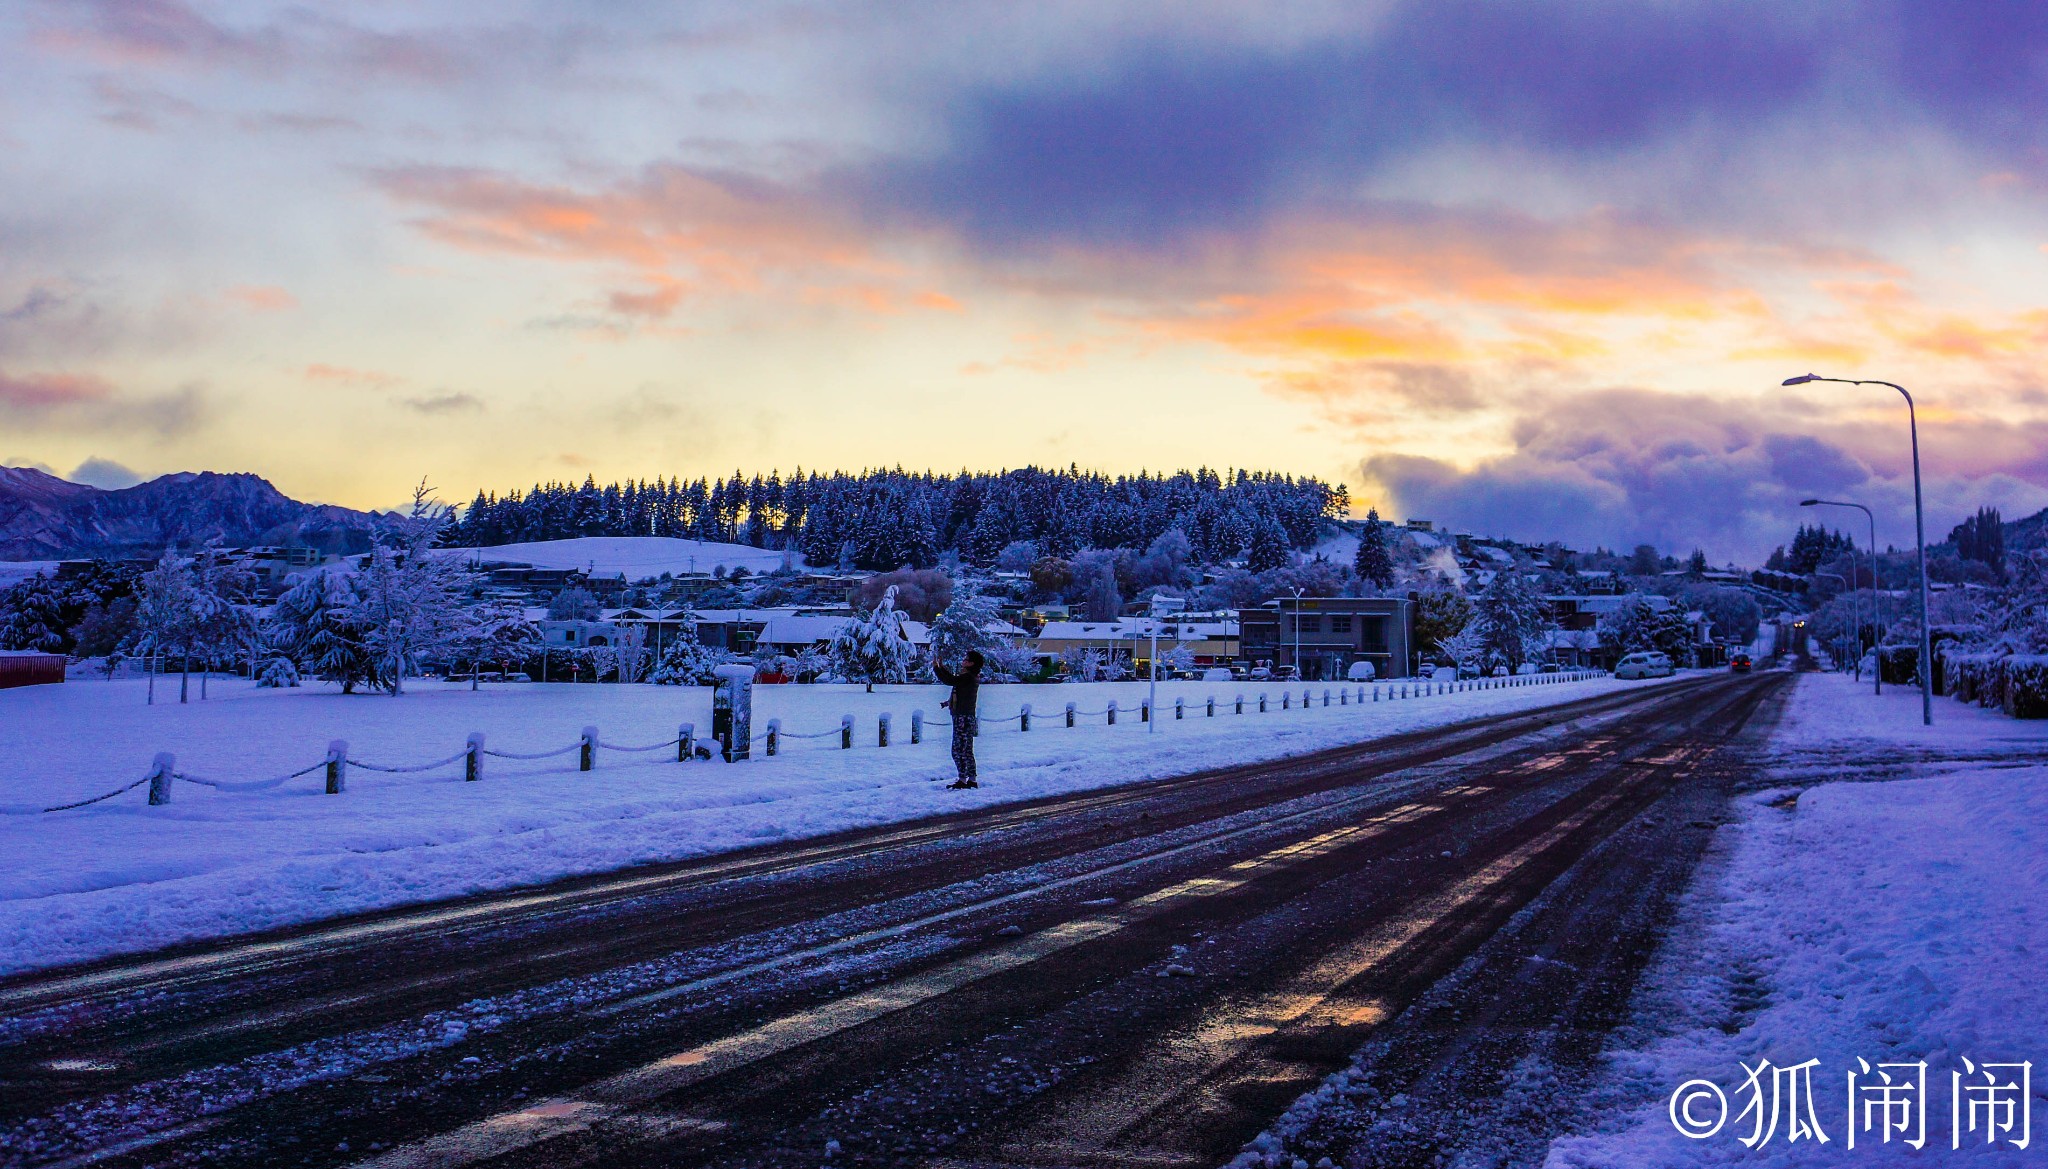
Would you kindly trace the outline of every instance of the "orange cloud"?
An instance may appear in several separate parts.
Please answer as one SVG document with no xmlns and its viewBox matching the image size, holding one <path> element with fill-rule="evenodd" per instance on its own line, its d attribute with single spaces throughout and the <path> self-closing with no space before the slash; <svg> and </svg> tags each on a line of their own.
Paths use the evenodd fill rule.
<svg viewBox="0 0 2048 1169">
<path fill-rule="evenodd" d="M 267 285 L 238 285 L 228 289 L 223 295 L 227 298 L 254 312 L 277 312 L 296 308 L 298 303 L 295 297 L 282 287 Z"/>
<path fill-rule="evenodd" d="M 405 379 L 400 376 L 379 371 L 358 369 L 321 363 L 313 363 L 304 368 L 303 375 L 307 380 L 319 383 L 359 386 L 371 388 L 385 388 L 402 383 Z"/>
<path fill-rule="evenodd" d="M 90 375 L 56 373 L 12 375 L 0 370 L 0 406 L 17 410 L 38 410 L 64 406 L 104 401 L 112 395 L 111 384 Z"/>
<path fill-rule="evenodd" d="M 808 302 L 849 305 L 873 312 L 955 307 L 951 300 L 929 290 L 905 288 L 905 268 L 876 249 L 859 226 L 776 186 L 735 176 L 710 176 L 672 165 L 653 167 L 633 181 L 593 190 L 531 184 L 494 172 L 423 167 L 386 171 L 380 180 L 391 197 L 424 210 L 414 225 L 445 244 L 479 253 L 534 257 L 627 270 L 641 286 L 607 293 L 606 303 L 615 314 L 648 318 L 667 316 L 692 295 L 708 292 L 787 295 Z"/>
</svg>

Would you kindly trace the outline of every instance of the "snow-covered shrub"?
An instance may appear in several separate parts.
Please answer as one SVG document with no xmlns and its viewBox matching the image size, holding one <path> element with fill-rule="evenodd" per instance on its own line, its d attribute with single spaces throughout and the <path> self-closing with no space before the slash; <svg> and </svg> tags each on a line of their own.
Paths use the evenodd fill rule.
<svg viewBox="0 0 2048 1169">
<path fill-rule="evenodd" d="M 684 638 L 669 647 L 649 680 L 660 685 L 709 685 L 716 681 L 715 669 L 738 659 L 728 651 L 704 645 L 691 638 Z"/>
<path fill-rule="evenodd" d="M 269 688 L 295 688 L 300 686 L 300 677 L 297 667 L 288 657 L 273 657 L 257 678 L 258 686 Z"/>
<path fill-rule="evenodd" d="M 2001 660 L 2001 655 L 1982 653 L 1953 653 L 1944 654 L 1944 671 L 1948 692 L 1960 702 L 1984 704 L 1994 689 L 1993 677 Z"/>
<path fill-rule="evenodd" d="M 2001 707 L 2009 717 L 2029 719 L 2048 718 L 2048 655 L 2014 655 L 2003 659 Z"/>
</svg>

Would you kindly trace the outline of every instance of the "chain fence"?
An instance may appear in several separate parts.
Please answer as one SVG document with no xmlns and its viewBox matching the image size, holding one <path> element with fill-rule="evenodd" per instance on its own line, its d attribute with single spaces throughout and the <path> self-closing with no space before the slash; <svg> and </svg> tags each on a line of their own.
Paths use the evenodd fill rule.
<svg viewBox="0 0 2048 1169">
<path fill-rule="evenodd" d="M 485 749 L 483 734 L 472 734 L 464 750 L 435 761 L 411 765 L 370 763 L 347 755 L 345 742 L 334 742 L 326 758 L 288 774 L 252 781 L 224 780 L 177 770 L 172 755 L 159 753 L 148 775 L 94 797 L 52 806 L 0 805 L 0 815 L 38 815 L 68 811 L 96 805 L 148 785 L 150 805 L 169 804 L 172 781 L 182 781 L 229 794 L 271 790 L 324 769 L 328 794 L 342 793 L 348 768 L 393 775 L 420 774 L 463 763 L 466 781 L 482 779 L 482 758 L 529 762 L 580 753 L 579 770 L 594 771 L 599 749 L 637 755 L 676 748 L 679 763 L 697 757 L 701 747 L 714 759 L 725 751 L 720 739 L 697 740 L 692 724 L 683 724 L 677 737 L 640 747 L 601 742 L 593 726 L 576 743 L 535 753 Z M 1461 693 L 1582 681 L 1606 676 L 1605 671 L 1581 670 L 1552 673 L 1439 681 L 1425 678 L 1321 689 L 1322 707 L 1364 705 Z M 1105 718 L 1114 726 L 1116 714 L 1141 713 L 1144 723 L 1161 718 L 1148 701 L 1127 708 L 1113 699 L 1105 708 L 1089 711 L 1069 702 L 1057 711 L 1035 712 L 1027 705 L 1010 717 L 975 716 L 979 728 L 1017 724 L 1021 732 L 1029 732 L 1035 722 L 1073 728 L 1080 718 Z M 839 739 L 838 749 L 853 749 L 855 717 L 846 714 L 836 727 L 810 734 L 781 730 L 779 719 L 771 719 L 765 732 L 751 736 L 747 745 L 762 743 L 771 757 L 787 742 Z M 1190 710 L 1212 719 L 1220 707 L 1234 714 L 1247 713 L 1246 696 L 1240 692 L 1224 702 L 1209 694 L 1190 703 L 1183 695 L 1170 706 L 1173 720 L 1184 720 Z M 934 725 L 952 733 L 950 716 L 927 721 L 919 709 L 911 714 L 908 744 L 919 744 Z M 1256 693 L 1256 714 L 1293 710 L 1294 689 L 1282 690 L 1280 707 L 1269 706 L 1267 692 Z M 881 714 L 877 725 L 876 746 L 891 745 L 890 714 Z M 1314 709 L 1315 687 L 1303 687 L 1299 710 Z"/>
</svg>

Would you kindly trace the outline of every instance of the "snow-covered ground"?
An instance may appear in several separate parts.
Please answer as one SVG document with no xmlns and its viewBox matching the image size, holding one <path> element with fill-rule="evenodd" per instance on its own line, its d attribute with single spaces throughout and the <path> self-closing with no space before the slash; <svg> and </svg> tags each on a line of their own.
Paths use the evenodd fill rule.
<svg viewBox="0 0 2048 1169">
<path fill-rule="evenodd" d="M 319 771 L 261 792 L 224 792 L 178 782 L 170 805 L 147 807 L 143 788 L 80 810 L 39 815 L 28 810 L 96 795 L 143 777 L 155 752 L 173 752 L 179 772 L 233 782 L 269 779 L 319 762 L 330 739 L 346 739 L 351 757 L 382 766 L 424 763 L 460 752 L 469 731 L 483 732 L 488 749 L 524 753 L 566 746 L 593 724 L 604 742 L 633 747 L 672 738 L 681 722 L 709 730 L 708 689 L 603 685 L 410 686 L 406 696 L 340 695 L 331 689 L 265 690 L 217 677 L 205 702 L 175 703 L 176 678 L 159 679 L 156 706 L 144 705 L 143 681 L 80 679 L 61 685 L 1 691 L 0 818 L 0 971 L 41 966 L 415 901 L 889 822 L 973 806 L 1128 782 L 1283 755 L 1646 684 L 1597 679 L 1322 708 L 1279 710 L 1280 686 L 1161 683 L 1163 718 L 1156 734 L 1137 721 L 1143 683 L 984 687 L 982 716 L 1001 719 L 1032 703 L 1034 730 L 991 725 L 979 740 L 981 789 L 959 793 L 933 781 L 952 777 L 938 687 L 776 686 L 757 688 L 755 732 L 778 716 L 788 733 L 829 736 L 788 742 L 783 756 L 736 765 L 674 762 L 673 750 L 636 754 L 601 751 L 597 771 L 578 773 L 574 754 L 541 761 L 489 760 L 482 782 L 463 783 L 459 763 L 412 775 L 351 769 L 345 794 L 326 796 Z M 839 751 L 833 731 L 845 713 L 856 716 L 856 749 Z M 924 744 L 908 746 L 911 710 L 932 718 Z M 895 714 L 891 748 L 875 747 L 878 714 Z M 1066 730 L 1061 711 L 1070 700 L 1089 718 Z M 1112 728 L 1102 714 L 1112 696 L 1127 711 Z M 1188 719 L 1171 720 L 1173 697 L 1187 698 Z M 1203 698 L 1218 697 L 1218 716 L 1205 718 Z M 1230 713 L 1238 693 L 1248 700 L 1243 718 Z M 1270 713 L 1255 714 L 1259 692 L 1269 695 Z"/>
<path fill-rule="evenodd" d="M 681 575 L 744 567 L 755 575 L 785 568 L 785 552 L 744 545 L 652 536 L 648 537 L 589 537 L 520 543 L 480 548 L 450 548 L 444 554 L 487 564 L 494 562 L 523 563 L 540 568 L 581 570 L 600 575 L 622 574 L 629 582 L 666 574 Z M 792 551 L 788 566 L 802 568 L 805 562 Z"/>
<path fill-rule="evenodd" d="M 1937 698 L 1934 728 L 1921 726 L 1918 692 L 1902 688 L 1878 696 L 1838 675 L 1803 676 L 1772 741 L 1776 774 L 1799 785 L 1744 797 L 1683 905 L 1682 922 L 1639 990 L 1633 1032 L 1608 1061 L 1586 1130 L 1552 1145 L 1549 1166 L 1904 1164 L 1966 1156 L 1970 1164 L 2039 1164 L 2041 1151 L 2012 1148 L 2018 1128 L 1987 1147 L 1981 1127 L 1951 1152 L 1951 1074 L 1973 1063 L 2033 1061 L 2033 1120 L 2048 1124 L 2048 980 L 2040 977 L 2048 937 L 2048 723 L 2020 722 Z M 1920 1152 L 1861 1130 L 1849 1152 L 1847 1077 L 1858 1062 L 1927 1063 L 1926 1148 Z M 1785 1141 L 1785 1127 L 1752 1150 L 1737 1140 L 1753 1134 L 1754 1118 L 1742 1119 L 1744 1068 L 1764 1058 L 1783 1068 L 1812 1059 L 1817 1118 L 1830 1143 Z M 1725 1127 L 1707 1139 L 1680 1136 L 1668 1111 L 1673 1090 L 1696 1077 L 1715 1082 L 1729 1101 Z M 1717 1114 L 1710 1101 L 1700 1102 L 1700 1118 Z"/>
</svg>

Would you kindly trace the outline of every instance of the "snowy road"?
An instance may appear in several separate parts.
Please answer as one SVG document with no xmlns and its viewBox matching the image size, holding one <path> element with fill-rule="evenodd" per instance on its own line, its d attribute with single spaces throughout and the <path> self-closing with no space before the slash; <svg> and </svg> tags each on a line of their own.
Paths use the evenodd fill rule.
<svg viewBox="0 0 2048 1169">
<path fill-rule="evenodd" d="M 1513 1113 L 1507 1068 L 1570 1076 L 1630 987 L 1745 758 L 1739 732 L 1788 676 L 1698 679 L 1289 759 L 590 879 L 0 984 L 0 1164 L 224 1165 L 1211 1164 L 1222 1161 L 1365 1046 L 1386 1055 L 1365 1087 L 1426 1163 L 1490 1110 Z M 1478 1078 L 1456 1098 L 1404 1095 L 1403 1083 L 1444 1058 L 1460 1058 Z"/>
</svg>

